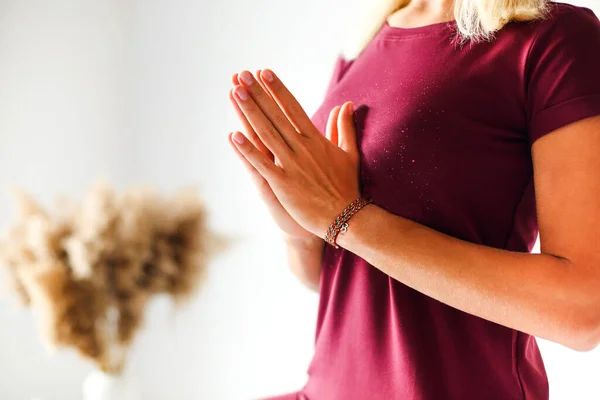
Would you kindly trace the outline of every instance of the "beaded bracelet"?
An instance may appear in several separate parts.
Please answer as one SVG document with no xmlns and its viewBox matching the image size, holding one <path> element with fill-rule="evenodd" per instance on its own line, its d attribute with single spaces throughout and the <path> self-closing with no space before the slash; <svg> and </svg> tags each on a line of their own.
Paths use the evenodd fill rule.
<svg viewBox="0 0 600 400">
<path fill-rule="evenodd" d="M 325 241 L 333 246 L 337 249 L 339 247 L 336 242 L 336 238 L 340 232 L 346 232 L 348 228 L 348 220 L 361 209 L 365 206 L 373 202 L 372 199 L 359 198 L 355 200 L 341 212 L 341 214 L 337 216 L 335 220 L 329 227 L 326 233 L 325 237 Z"/>
</svg>

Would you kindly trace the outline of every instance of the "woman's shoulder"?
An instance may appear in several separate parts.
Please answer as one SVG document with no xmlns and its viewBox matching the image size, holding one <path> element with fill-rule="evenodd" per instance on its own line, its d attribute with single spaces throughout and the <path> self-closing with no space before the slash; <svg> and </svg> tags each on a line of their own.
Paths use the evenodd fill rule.
<svg viewBox="0 0 600 400">
<path fill-rule="evenodd" d="M 535 25 L 528 49 L 524 73 L 527 84 L 527 109 L 531 120 L 530 125 L 532 142 L 543 135 L 567 123 L 575 121 L 583 117 L 596 115 L 600 109 L 600 21 L 590 8 L 552 2 L 547 18 Z"/>
<path fill-rule="evenodd" d="M 541 59 L 561 58 L 566 61 L 571 57 L 577 62 L 585 61 L 590 57 L 597 58 L 600 53 L 600 20 L 590 8 L 561 2 L 551 1 L 548 6 L 547 13 L 533 20 L 509 23 L 495 35 L 496 40 L 489 45 L 502 47 L 505 51 L 526 55 L 528 65 L 534 65 Z"/>
<path fill-rule="evenodd" d="M 555 18 L 557 18 L 563 15 L 571 13 L 584 15 L 591 16 L 595 17 L 595 13 L 590 9 L 584 6 L 579 6 L 567 3 L 562 2 L 551 1 L 549 4 L 549 10 L 551 15 Z"/>
<path fill-rule="evenodd" d="M 572 36 L 576 37 L 584 34 L 591 35 L 587 38 L 593 40 L 595 36 L 600 35 L 600 21 L 594 12 L 589 8 L 566 3 L 553 1 L 549 3 L 548 11 L 545 15 L 538 19 L 530 22 L 534 29 L 535 36 L 545 35 L 544 34 L 557 37 L 564 36 Z"/>
<path fill-rule="evenodd" d="M 530 22 L 528 27 L 529 57 L 530 61 L 542 58 L 557 57 L 562 54 L 565 61 L 570 56 L 574 62 L 583 62 L 592 57 L 597 60 L 600 53 L 600 21 L 594 12 L 589 8 L 560 2 L 551 2 L 547 14 L 540 19 Z"/>
</svg>

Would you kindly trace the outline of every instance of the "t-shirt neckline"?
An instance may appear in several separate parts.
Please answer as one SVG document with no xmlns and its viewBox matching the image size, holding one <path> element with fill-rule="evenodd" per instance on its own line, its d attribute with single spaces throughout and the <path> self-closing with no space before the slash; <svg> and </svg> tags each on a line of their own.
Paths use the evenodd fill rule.
<svg viewBox="0 0 600 400">
<path fill-rule="evenodd" d="M 409 28 L 391 26 L 386 18 L 380 33 L 382 37 L 406 37 L 418 35 L 428 34 L 445 31 L 456 27 L 456 20 L 445 21 L 422 26 Z"/>
</svg>

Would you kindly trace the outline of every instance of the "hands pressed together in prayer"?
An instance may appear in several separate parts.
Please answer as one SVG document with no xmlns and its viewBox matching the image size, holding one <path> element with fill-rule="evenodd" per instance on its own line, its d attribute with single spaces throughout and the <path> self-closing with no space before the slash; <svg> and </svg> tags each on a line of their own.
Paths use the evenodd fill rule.
<svg viewBox="0 0 600 400">
<path fill-rule="evenodd" d="M 359 181 L 359 156 L 353 119 L 353 104 L 348 102 L 334 108 L 329 115 L 325 136 L 318 130 L 295 98 L 276 75 L 269 69 L 257 71 L 255 75 L 246 70 L 232 76 L 233 87 L 229 93 L 230 100 L 245 130 L 245 135 L 240 132 L 229 133 L 228 140 L 250 174 L 271 215 L 283 233 L 290 237 L 307 240 L 316 236 L 324 238 L 328 227 L 343 209 L 360 196 Z"/>
</svg>

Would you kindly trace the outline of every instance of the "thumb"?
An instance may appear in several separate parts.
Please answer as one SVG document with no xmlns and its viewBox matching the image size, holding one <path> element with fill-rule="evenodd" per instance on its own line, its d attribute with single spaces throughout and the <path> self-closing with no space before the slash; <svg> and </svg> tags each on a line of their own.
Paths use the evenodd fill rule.
<svg viewBox="0 0 600 400">
<path fill-rule="evenodd" d="M 332 110 L 329 115 L 326 130 L 326 138 L 332 142 L 336 146 L 338 146 L 338 134 L 337 123 L 339 115 L 339 112 L 341 108 L 340 106 L 335 106 Z"/>
<path fill-rule="evenodd" d="M 358 148 L 357 144 L 356 133 L 353 116 L 354 114 L 354 106 L 352 102 L 346 102 L 341 108 L 338 115 L 337 127 L 338 133 L 338 143 L 339 147 L 354 157 L 358 158 Z"/>
</svg>

